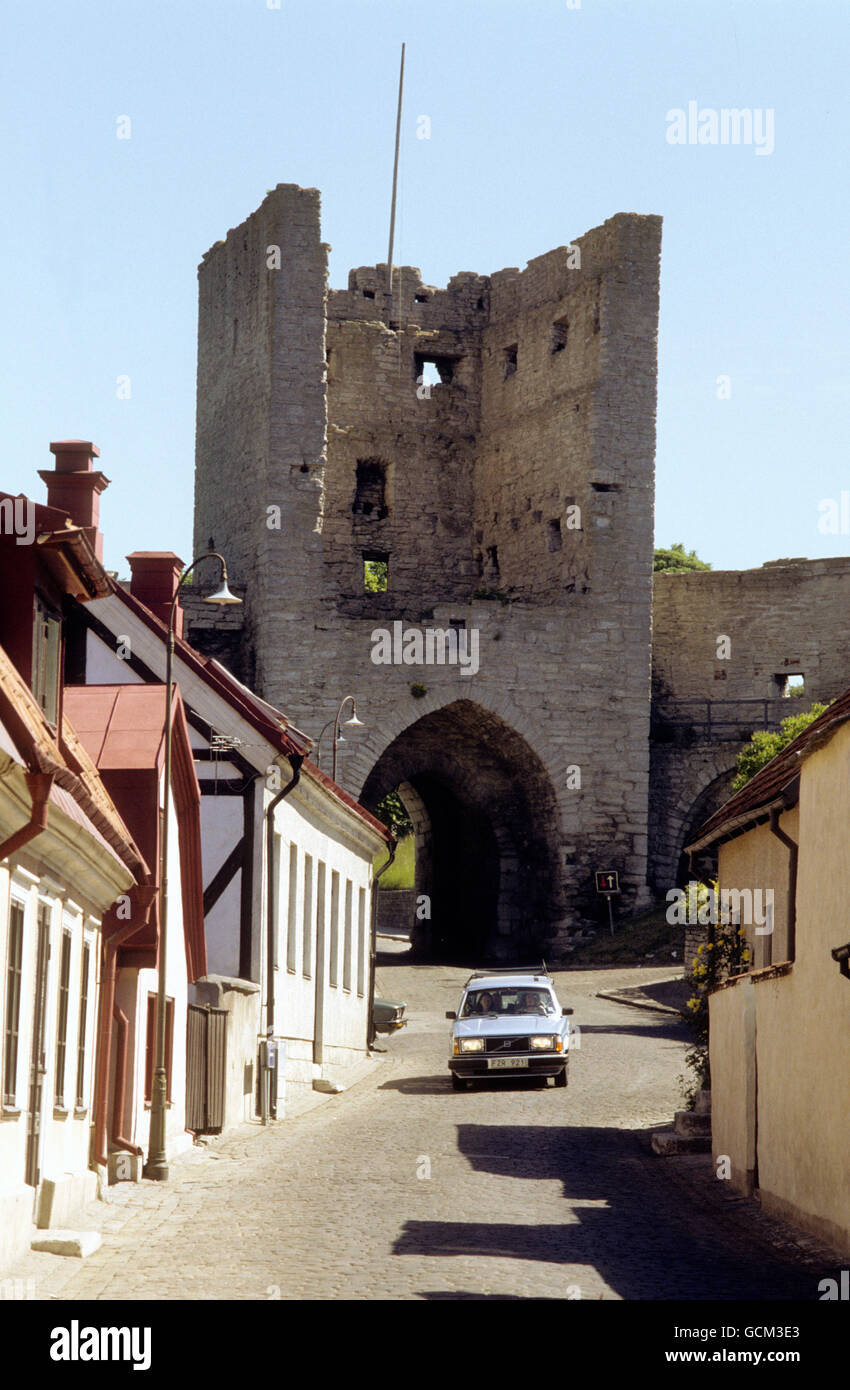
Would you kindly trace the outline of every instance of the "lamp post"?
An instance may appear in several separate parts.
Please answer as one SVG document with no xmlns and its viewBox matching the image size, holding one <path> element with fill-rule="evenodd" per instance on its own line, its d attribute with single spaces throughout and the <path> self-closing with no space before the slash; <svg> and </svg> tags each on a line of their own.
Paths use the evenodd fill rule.
<svg viewBox="0 0 850 1390">
<path fill-rule="evenodd" d="M 152 1089 L 148 1160 L 143 1170 L 145 1177 L 159 1181 L 167 1180 L 169 1174 L 166 1151 L 167 1083 L 165 1049 L 166 1027 L 166 965 L 168 890 L 168 856 L 171 778 L 174 622 L 181 583 L 201 560 L 215 557 L 221 564 L 221 585 L 216 591 L 205 598 L 204 602 L 221 606 L 241 604 L 242 600 L 232 594 L 228 586 L 226 563 L 218 552 L 211 550 L 196 557 L 180 575 L 171 604 L 169 614 L 166 665 L 165 760 L 165 780 L 163 796 L 163 819 L 160 854 L 160 926 L 158 956 L 158 978 L 155 1065 Z"/>
<path fill-rule="evenodd" d="M 326 732 L 335 722 L 335 717 L 329 720 L 323 727 L 316 740 L 315 745 L 315 757 L 316 765 L 321 768 L 321 742 Z M 338 738 L 338 742 L 345 741 L 341 733 Z"/>
<path fill-rule="evenodd" d="M 339 724 L 343 709 L 347 702 L 351 700 L 352 708 L 352 716 L 345 721 L 345 727 L 363 727 L 362 722 L 357 718 L 355 698 L 348 694 L 340 703 L 334 722 L 332 768 L 332 777 L 335 782 L 337 778 L 337 744 L 339 737 Z"/>
</svg>

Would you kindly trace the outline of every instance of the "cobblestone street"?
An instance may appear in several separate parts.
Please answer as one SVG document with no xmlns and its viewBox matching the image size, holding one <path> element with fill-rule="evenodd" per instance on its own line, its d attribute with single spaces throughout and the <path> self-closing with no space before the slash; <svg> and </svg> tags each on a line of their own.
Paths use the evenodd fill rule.
<svg viewBox="0 0 850 1390">
<path fill-rule="evenodd" d="M 564 972 L 556 977 L 561 1002 L 573 1005 L 581 1033 L 566 1092 L 514 1080 L 455 1094 L 448 1085 L 446 1008 L 455 1007 L 466 970 L 443 966 L 412 967 L 385 955 L 379 968 L 379 993 L 408 1000 L 409 1026 L 387 1042 L 379 1067 L 351 1090 L 267 1130 L 249 1127 L 175 1161 L 168 1184 L 121 1185 L 94 1218 L 104 1235 L 101 1249 L 84 1262 L 34 1252 L 1 1277 L 32 1280 L 36 1299 L 423 1299 L 506 1298 L 657 1299 L 817 1298 L 817 1282 L 837 1268 L 836 1259 L 762 1215 L 754 1203 L 732 1197 L 713 1177 L 708 1159 L 659 1159 L 648 1153 L 645 1132 L 668 1123 L 678 1103 L 686 1036 L 676 1017 L 598 999 L 595 991 L 651 981 L 670 972 L 663 969 Z"/>
</svg>

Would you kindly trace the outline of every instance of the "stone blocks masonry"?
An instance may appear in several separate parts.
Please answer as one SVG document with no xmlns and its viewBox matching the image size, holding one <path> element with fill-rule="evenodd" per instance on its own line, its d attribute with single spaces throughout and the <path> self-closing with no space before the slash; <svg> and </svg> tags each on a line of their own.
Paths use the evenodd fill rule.
<svg viewBox="0 0 850 1390">
<path fill-rule="evenodd" d="M 353 270 L 346 290 L 329 290 L 318 191 L 279 184 L 247 220 L 207 253 L 200 268 L 195 544 L 201 550 L 212 538 L 246 593 L 242 669 L 258 691 L 314 737 L 350 691 L 367 728 L 340 764 L 345 786 L 371 805 L 399 784 L 418 824 L 417 888 L 432 897 L 434 937 L 509 956 L 525 946 L 557 950 L 577 926 L 596 920 L 593 869 L 619 870 L 624 911 L 646 901 L 656 364 L 661 219 L 620 213 L 571 244 L 493 275 L 456 274 L 444 290 L 425 285 L 414 267 L 398 268 L 387 304 L 385 265 Z M 480 670 L 465 679 L 456 666 L 375 665 L 371 633 L 396 621 L 415 628 L 460 626 L 480 632 Z M 388 563 L 386 592 L 365 591 L 364 560 Z M 429 363 L 442 380 L 428 388 Z"/>
</svg>

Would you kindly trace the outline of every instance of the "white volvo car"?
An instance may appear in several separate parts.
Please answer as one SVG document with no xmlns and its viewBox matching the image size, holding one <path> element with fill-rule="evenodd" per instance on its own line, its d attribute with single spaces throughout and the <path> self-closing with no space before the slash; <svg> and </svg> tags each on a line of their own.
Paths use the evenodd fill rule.
<svg viewBox="0 0 850 1390">
<path fill-rule="evenodd" d="M 541 967 L 516 968 L 512 970 L 477 972 L 467 980 L 458 1011 L 447 1011 L 446 1018 L 453 1020 L 449 1065 L 453 1089 L 464 1090 L 476 1079 L 495 1079 L 526 1075 L 554 1079 L 554 1086 L 567 1087 L 570 1035 L 569 1017 L 574 1010 L 561 1007 L 545 965 Z"/>
</svg>

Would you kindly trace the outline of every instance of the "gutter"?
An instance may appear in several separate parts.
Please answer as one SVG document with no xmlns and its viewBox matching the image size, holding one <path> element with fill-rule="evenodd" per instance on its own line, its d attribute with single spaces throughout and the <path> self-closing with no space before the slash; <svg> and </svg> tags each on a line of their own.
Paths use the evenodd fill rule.
<svg viewBox="0 0 850 1390">
<path fill-rule="evenodd" d="M 692 856 L 722 841 L 733 838 L 735 834 L 764 820 L 775 810 L 781 811 L 789 809 L 784 790 L 768 802 L 758 807 L 751 808 L 727 821 L 708 834 L 686 846 L 684 851 Z M 793 774 L 791 781 L 799 774 Z"/>
<path fill-rule="evenodd" d="M 119 1127 L 123 1122 L 126 1087 L 127 1039 L 129 1026 L 127 1017 L 119 1007 L 117 1002 L 113 1002 L 113 1018 L 117 1026 L 117 1037 L 115 1061 L 115 1085 L 113 1099 L 113 1116 L 111 1140 L 116 1148 L 128 1151 L 137 1156 L 143 1156 L 143 1149 L 123 1136 Z"/>
<path fill-rule="evenodd" d="M 796 896 L 799 846 L 779 826 L 780 808 L 773 808 L 770 814 L 770 832 L 789 850 L 788 873 L 787 944 L 786 950 L 787 959 L 793 961 L 795 957 L 796 919 Z"/>
<path fill-rule="evenodd" d="M 831 958 L 839 964 L 841 976 L 846 979 L 850 979 L 850 943 L 831 950 Z"/>
<path fill-rule="evenodd" d="M 104 968 L 101 980 L 100 1003 L 101 1024 L 98 1041 L 97 1071 L 94 1128 L 94 1149 L 93 1162 L 100 1166 L 108 1166 L 108 1091 L 113 1023 L 115 1015 L 115 990 L 117 974 L 117 955 L 119 947 L 147 923 L 157 889 L 153 884 L 135 885 L 126 896 L 139 911 L 139 917 L 108 938 L 102 937 Z M 142 1152 L 134 1145 L 116 1134 L 115 1142 L 135 1153 Z M 114 1126 L 116 1130 L 121 1117 L 113 1114 Z M 116 1073 L 116 1088 L 119 1080 Z"/>
<path fill-rule="evenodd" d="M 371 1050 L 375 1042 L 376 1034 L 373 1017 L 374 1011 L 376 960 L 377 915 L 378 894 L 377 889 L 378 881 L 394 861 L 398 843 L 393 837 L 390 841 L 388 861 L 373 875 L 372 886 L 370 947 L 369 998 L 367 1021 L 367 1051 Z"/>
<path fill-rule="evenodd" d="M 306 755 L 295 753 L 288 753 L 293 775 L 288 784 L 273 798 L 265 812 L 266 826 L 267 921 L 266 981 L 266 1045 L 265 1056 L 261 1064 L 264 1074 L 261 1095 L 262 1121 L 264 1125 L 277 1118 L 276 1103 L 271 1100 L 269 1083 L 272 1069 L 268 1061 L 268 1048 L 274 1036 L 275 1004 L 275 983 L 274 979 L 275 957 L 276 885 L 274 871 L 274 815 L 278 806 L 295 788 L 300 780 L 302 764 Z"/>
<path fill-rule="evenodd" d="M 55 770 L 41 772 L 25 772 L 25 778 L 32 800 L 30 821 L 0 844 L 0 860 L 5 859 L 32 840 L 48 827 L 48 801 L 55 775 Z"/>
</svg>

